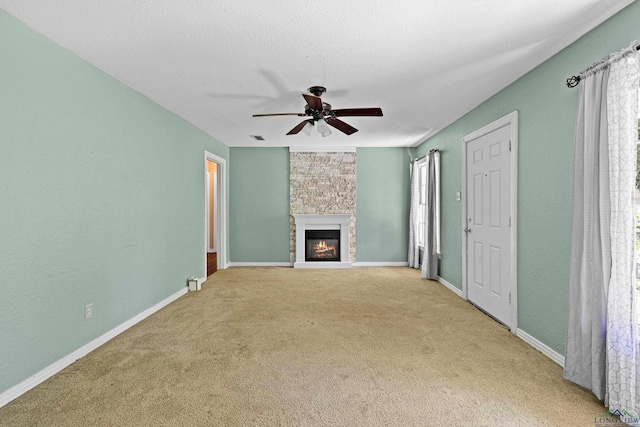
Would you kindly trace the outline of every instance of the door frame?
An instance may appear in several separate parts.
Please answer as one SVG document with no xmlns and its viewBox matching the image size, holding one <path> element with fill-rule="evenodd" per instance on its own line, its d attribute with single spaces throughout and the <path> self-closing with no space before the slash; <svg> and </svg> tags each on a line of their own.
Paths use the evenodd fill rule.
<svg viewBox="0 0 640 427">
<path fill-rule="evenodd" d="M 214 233 L 219 236 L 219 243 L 217 258 L 217 269 L 225 269 L 228 267 L 227 254 L 227 212 L 226 207 L 227 201 L 226 177 L 227 171 L 226 164 L 226 160 L 216 155 L 205 150 L 204 152 L 203 173 L 203 178 L 205 182 L 204 203 L 204 216 L 203 220 L 205 233 L 207 232 L 208 224 L 208 206 L 207 202 L 208 198 L 207 167 L 207 161 L 211 161 L 217 164 L 217 171 L 218 179 L 214 195 L 219 201 L 217 210 L 219 221 L 214 221 Z M 206 279 L 208 246 L 208 235 L 205 234 L 203 255 L 204 262 L 203 277 Z"/>
<path fill-rule="evenodd" d="M 218 200 L 218 196 L 214 193 L 213 207 L 214 223 L 214 237 L 213 242 L 210 242 L 210 246 L 214 252 L 220 252 L 220 235 L 216 231 L 220 232 L 220 219 L 221 215 L 220 208 L 220 201 Z M 219 186 L 218 181 L 219 171 L 217 170 L 213 175 L 212 180 L 215 191 L 219 191 L 218 188 Z"/>
<path fill-rule="evenodd" d="M 464 230 L 467 226 L 466 219 L 468 215 L 467 210 L 467 143 L 506 126 L 511 126 L 510 139 L 511 146 L 510 153 L 510 216 L 511 220 L 510 235 L 510 252 L 511 256 L 510 273 L 511 291 L 510 317 L 508 326 L 512 333 L 516 333 L 517 327 L 517 310 L 518 306 L 517 285 L 517 199 L 518 193 L 517 189 L 518 139 L 518 112 L 514 111 L 502 117 L 463 137 L 462 142 L 462 205 L 461 209 L 462 267 L 462 295 L 464 300 L 468 300 L 467 265 L 468 267 L 467 246 L 468 242 L 467 234 Z"/>
<path fill-rule="evenodd" d="M 206 193 L 205 202 L 205 216 L 206 220 L 205 225 L 206 245 L 208 254 L 211 250 L 210 233 L 210 222 L 209 218 L 211 213 L 210 208 L 210 198 L 211 188 L 210 184 L 211 176 L 208 170 L 208 165 L 206 165 L 205 170 L 205 195 Z M 214 226 L 214 233 L 215 231 L 215 224 Z M 215 199 L 215 193 L 214 196 Z"/>
</svg>

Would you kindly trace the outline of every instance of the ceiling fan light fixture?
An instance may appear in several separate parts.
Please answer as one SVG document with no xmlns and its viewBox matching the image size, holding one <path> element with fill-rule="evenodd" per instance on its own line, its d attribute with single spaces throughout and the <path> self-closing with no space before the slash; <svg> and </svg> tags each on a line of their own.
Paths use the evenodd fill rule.
<svg viewBox="0 0 640 427">
<path fill-rule="evenodd" d="M 329 127 L 324 120 L 325 119 L 319 119 L 318 122 L 318 132 L 324 137 L 331 135 L 331 131 Z"/>
<path fill-rule="evenodd" d="M 313 128 L 313 123 L 310 121 L 308 121 L 303 128 L 302 131 L 303 132 L 309 136 L 311 135 L 311 132 Z"/>
</svg>

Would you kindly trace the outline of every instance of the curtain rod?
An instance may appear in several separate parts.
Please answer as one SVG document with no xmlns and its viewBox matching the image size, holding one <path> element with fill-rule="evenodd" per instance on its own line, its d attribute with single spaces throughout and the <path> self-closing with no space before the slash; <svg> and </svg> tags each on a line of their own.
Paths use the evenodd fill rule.
<svg viewBox="0 0 640 427">
<path fill-rule="evenodd" d="M 573 88 L 577 86 L 580 82 L 583 74 L 599 66 L 607 64 L 612 58 L 615 53 L 604 57 L 604 58 L 597 62 L 593 64 L 578 75 L 566 79 L 566 84 L 568 88 Z M 633 42 L 629 47 L 622 50 L 618 53 L 623 54 L 629 52 L 633 50 L 640 51 L 640 46 L 637 42 Z"/>
<path fill-rule="evenodd" d="M 428 156 L 428 154 L 432 153 L 433 152 L 441 152 L 441 150 L 437 148 L 433 149 L 431 149 L 428 153 L 418 158 L 412 159 L 411 158 L 410 163 L 413 163 L 414 161 L 418 161 L 422 159 L 423 159 Z"/>
</svg>

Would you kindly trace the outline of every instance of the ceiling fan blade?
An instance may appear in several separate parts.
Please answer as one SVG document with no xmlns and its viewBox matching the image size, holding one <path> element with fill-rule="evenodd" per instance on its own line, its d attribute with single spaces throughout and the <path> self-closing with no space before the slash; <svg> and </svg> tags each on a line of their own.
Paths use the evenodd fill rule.
<svg viewBox="0 0 640 427">
<path fill-rule="evenodd" d="M 266 114 L 253 114 L 252 117 L 257 117 L 276 116 L 304 116 L 307 114 L 299 113 L 270 113 Z"/>
<path fill-rule="evenodd" d="M 383 116 L 381 108 L 351 108 L 349 109 L 338 109 L 332 110 L 336 117 L 355 116 Z"/>
<path fill-rule="evenodd" d="M 322 111 L 323 109 L 322 101 L 320 97 L 310 94 L 302 94 L 302 95 L 311 109 L 319 111 Z"/>
<path fill-rule="evenodd" d="M 359 130 L 355 128 L 339 119 L 333 118 L 325 118 L 326 123 L 348 135 L 350 135 L 358 131 Z"/>
<path fill-rule="evenodd" d="M 299 133 L 305 126 L 308 123 L 313 124 L 313 120 L 305 120 L 299 124 L 287 133 L 286 135 L 291 135 Z"/>
</svg>

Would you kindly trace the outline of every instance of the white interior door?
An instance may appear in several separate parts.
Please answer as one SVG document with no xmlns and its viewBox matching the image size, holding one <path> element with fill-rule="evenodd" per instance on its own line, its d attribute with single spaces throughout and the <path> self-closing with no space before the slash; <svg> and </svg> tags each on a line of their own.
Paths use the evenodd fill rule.
<svg viewBox="0 0 640 427">
<path fill-rule="evenodd" d="M 511 325 L 511 299 L 514 283 L 511 272 L 512 254 L 510 209 L 511 205 L 511 159 L 510 150 L 511 124 L 506 125 L 466 142 L 466 182 L 467 204 L 466 214 L 467 264 L 467 296 L 471 302 L 504 324 Z"/>
</svg>

